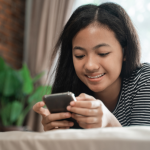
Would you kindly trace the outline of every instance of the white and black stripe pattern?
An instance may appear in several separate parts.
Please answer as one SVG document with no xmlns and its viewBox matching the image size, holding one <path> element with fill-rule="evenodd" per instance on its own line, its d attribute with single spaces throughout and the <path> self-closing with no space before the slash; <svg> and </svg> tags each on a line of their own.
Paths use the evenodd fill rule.
<svg viewBox="0 0 150 150">
<path fill-rule="evenodd" d="M 130 77 L 131 78 L 124 78 L 122 82 L 122 87 L 117 105 L 114 111 L 112 112 L 121 124 L 122 126 L 141 125 L 150 125 L 150 64 L 146 63 L 144 63 L 141 68 L 134 71 Z"/>
</svg>

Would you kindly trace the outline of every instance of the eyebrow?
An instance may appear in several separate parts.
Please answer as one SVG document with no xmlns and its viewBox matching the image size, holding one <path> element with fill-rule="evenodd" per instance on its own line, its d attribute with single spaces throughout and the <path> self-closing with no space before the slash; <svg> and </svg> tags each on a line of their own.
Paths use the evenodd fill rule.
<svg viewBox="0 0 150 150">
<path fill-rule="evenodd" d="M 92 48 L 94 50 L 104 46 L 109 46 L 110 48 L 110 45 L 103 43 L 101 44 L 99 44 Z M 75 50 L 81 50 L 85 51 L 86 49 L 79 46 L 76 46 L 72 49 Z"/>
</svg>

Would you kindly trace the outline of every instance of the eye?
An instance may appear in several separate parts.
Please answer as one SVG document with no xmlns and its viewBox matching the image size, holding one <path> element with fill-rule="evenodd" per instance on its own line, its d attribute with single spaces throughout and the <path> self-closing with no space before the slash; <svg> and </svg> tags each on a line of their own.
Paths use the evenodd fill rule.
<svg viewBox="0 0 150 150">
<path fill-rule="evenodd" d="M 84 57 L 84 55 L 79 55 L 81 56 L 74 56 L 79 59 L 80 59 Z"/>
<path fill-rule="evenodd" d="M 106 53 L 100 53 L 99 55 L 103 57 L 107 56 L 109 53 L 110 52 Z"/>
</svg>

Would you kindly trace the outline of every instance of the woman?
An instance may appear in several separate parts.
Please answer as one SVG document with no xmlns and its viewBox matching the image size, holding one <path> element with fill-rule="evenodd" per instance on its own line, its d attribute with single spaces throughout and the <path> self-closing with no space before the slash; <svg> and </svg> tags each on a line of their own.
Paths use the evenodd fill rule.
<svg viewBox="0 0 150 150">
<path fill-rule="evenodd" d="M 72 113 L 62 113 L 50 114 L 48 110 L 43 107 L 45 102 L 39 102 L 33 106 L 34 111 L 35 111 L 43 116 L 42 123 L 45 131 L 56 129 L 66 129 L 71 127 L 78 128 L 87 128 L 110 127 L 117 127 L 135 125 L 150 125 L 150 65 L 146 63 L 140 65 L 140 45 L 137 33 L 128 15 L 122 7 L 113 3 L 104 3 L 98 6 L 94 5 L 85 5 L 80 7 L 74 12 L 64 28 L 55 48 L 54 55 L 58 52 L 60 47 L 60 55 L 56 71 L 56 75 L 53 87 L 52 93 L 57 93 L 69 91 L 75 93 L 77 101 L 71 103 L 66 109 Z M 74 118 L 78 122 L 78 126 L 72 122 L 61 119 L 71 118 L 70 117 Z"/>
</svg>

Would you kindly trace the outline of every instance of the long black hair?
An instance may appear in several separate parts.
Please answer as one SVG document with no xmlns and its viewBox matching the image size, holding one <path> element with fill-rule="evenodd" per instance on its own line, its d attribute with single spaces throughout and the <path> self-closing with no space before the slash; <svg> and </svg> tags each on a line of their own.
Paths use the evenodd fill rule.
<svg viewBox="0 0 150 150">
<path fill-rule="evenodd" d="M 138 67 L 140 67 L 140 44 L 138 36 L 136 31 L 132 23 L 130 18 L 126 12 L 120 5 L 113 3 L 104 3 L 98 6 L 90 4 L 81 6 L 74 11 L 74 12 L 66 24 L 57 42 L 52 57 L 56 56 L 54 55 L 59 52 L 59 56 L 57 64 L 55 71 L 55 79 L 52 88 L 52 93 L 66 92 L 69 91 L 73 92 L 76 96 L 80 94 L 81 93 L 86 93 L 90 95 L 93 95 L 93 93 L 77 76 L 74 68 L 72 54 L 72 40 L 77 33 L 82 29 L 95 22 L 101 25 L 105 26 L 114 32 L 115 34 L 116 39 L 117 39 L 124 50 L 124 56 L 126 60 L 126 61 L 123 62 L 122 66 L 122 70 L 120 76 L 123 77 L 129 77 L 133 70 L 134 70 Z"/>
</svg>

